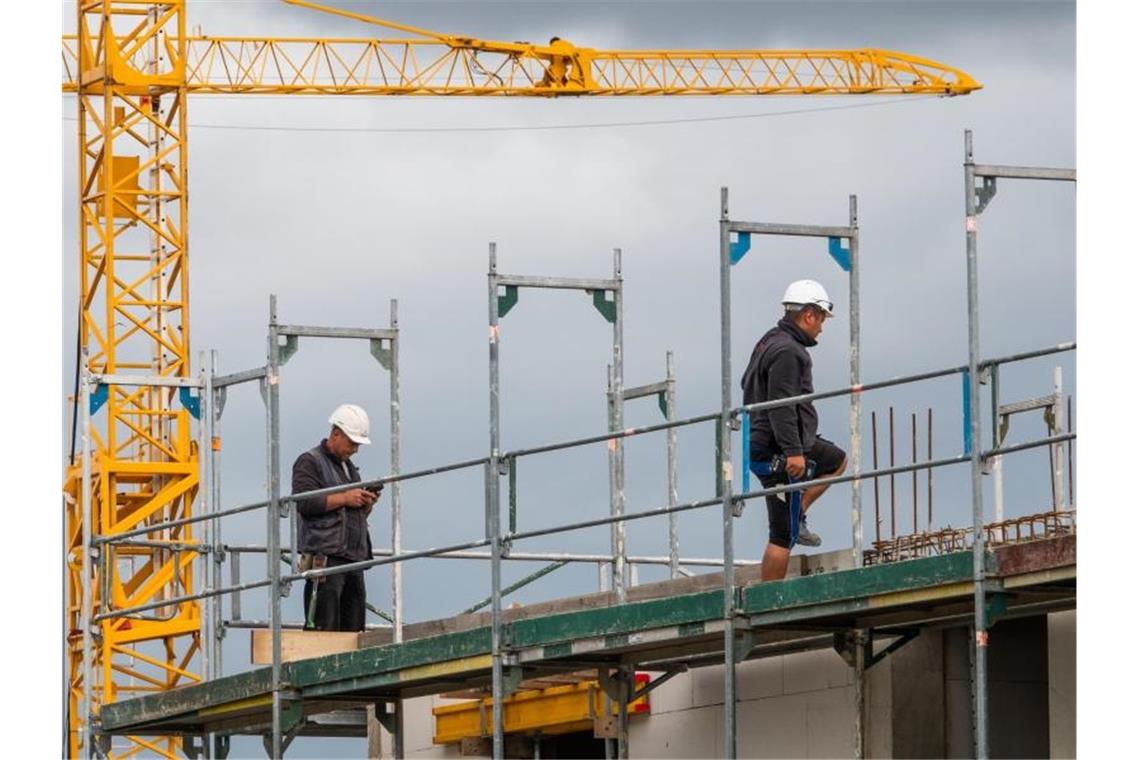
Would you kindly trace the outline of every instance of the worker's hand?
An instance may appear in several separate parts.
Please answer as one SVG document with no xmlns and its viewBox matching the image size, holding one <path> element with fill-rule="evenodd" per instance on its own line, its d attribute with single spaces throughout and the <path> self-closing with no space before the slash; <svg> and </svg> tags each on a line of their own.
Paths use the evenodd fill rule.
<svg viewBox="0 0 1140 760">
<path fill-rule="evenodd" d="M 336 494 L 339 502 L 338 506 L 345 508 L 370 508 L 377 501 L 378 496 L 364 489 L 358 488 Z"/>
<path fill-rule="evenodd" d="M 786 459 L 786 470 L 789 475 L 794 478 L 801 478 L 806 471 L 806 461 L 803 455 L 789 456 Z"/>
</svg>

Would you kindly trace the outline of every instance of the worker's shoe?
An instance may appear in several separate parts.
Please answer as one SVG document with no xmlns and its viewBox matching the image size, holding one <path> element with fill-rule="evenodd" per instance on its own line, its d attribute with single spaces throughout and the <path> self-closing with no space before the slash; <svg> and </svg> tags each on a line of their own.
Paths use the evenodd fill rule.
<svg viewBox="0 0 1140 760">
<path fill-rule="evenodd" d="M 810 547 L 817 547 L 821 545 L 822 541 L 820 537 L 808 529 L 806 522 L 806 516 L 800 516 L 799 527 L 797 540 L 797 544 Z"/>
</svg>

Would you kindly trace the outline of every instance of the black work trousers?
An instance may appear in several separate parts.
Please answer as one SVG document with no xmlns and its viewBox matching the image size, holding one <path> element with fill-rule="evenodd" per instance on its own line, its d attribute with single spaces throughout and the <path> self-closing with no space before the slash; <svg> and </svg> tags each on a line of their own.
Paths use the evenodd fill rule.
<svg viewBox="0 0 1140 760">
<path fill-rule="evenodd" d="M 365 611 L 366 593 L 363 570 L 305 580 L 303 599 L 306 628 L 327 631 L 363 631 L 365 627 Z M 314 587 L 317 595 L 312 625 L 308 623 L 308 613 Z M 351 563 L 346 559 L 329 557 L 327 567 L 333 567 Z"/>
</svg>

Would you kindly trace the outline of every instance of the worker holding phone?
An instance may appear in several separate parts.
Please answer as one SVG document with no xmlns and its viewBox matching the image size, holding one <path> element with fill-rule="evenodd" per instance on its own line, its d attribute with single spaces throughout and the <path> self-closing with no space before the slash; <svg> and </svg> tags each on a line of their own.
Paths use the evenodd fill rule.
<svg viewBox="0 0 1140 760">
<path fill-rule="evenodd" d="M 302 571 L 338 566 L 371 559 L 372 548 L 367 521 L 384 485 L 379 484 L 370 488 L 355 488 L 328 495 L 302 499 L 297 502 L 297 511 L 300 518 L 298 546 Z M 360 406 L 344 404 L 335 409 L 329 419 L 331 429 L 328 437 L 295 459 L 292 474 L 292 490 L 294 494 L 360 482 L 362 477 L 351 459 L 361 445 L 370 444 L 368 415 Z M 306 629 L 330 631 L 362 631 L 365 626 L 366 595 L 363 569 L 306 580 L 303 597 L 306 614 Z"/>
</svg>

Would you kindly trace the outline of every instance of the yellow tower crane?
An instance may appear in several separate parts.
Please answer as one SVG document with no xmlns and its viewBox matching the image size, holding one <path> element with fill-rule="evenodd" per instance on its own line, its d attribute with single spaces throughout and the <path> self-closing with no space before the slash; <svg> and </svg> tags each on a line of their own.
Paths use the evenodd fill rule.
<svg viewBox="0 0 1140 760">
<path fill-rule="evenodd" d="M 199 485 L 199 454 L 192 430 L 187 208 L 187 99 L 190 94 L 574 96 L 968 94 L 982 86 L 962 71 L 917 56 L 882 50 L 597 50 L 554 37 L 546 44 L 490 41 L 438 33 L 299 0 L 285 2 L 358 20 L 410 36 L 401 39 L 221 37 L 188 34 L 185 0 L 77 0 L 78 33 L 63 40 L 63 89 L 78 96 L 80 366 L 87 381 L 78 410 L 83 453 L 71 457 L 65 484 L 69 703 L 68 752 L 72 758 L 94 751 L 87 729 L 103 704 L 147 691 L 164 690 L 201 680 L 195 665 L 202 646 L 199 602 L 179 600 L 192 592 L 197 543 L 190 524 L 147 532 L 146 526 L 190 517 Z M 178 738 L 132 737 L 128 755 L 145 749 L 172 758 L 181 745 Z M 129 617 L 105 617 L 112 611 L 150 605 L 146 612 Z"/>
</svg>

